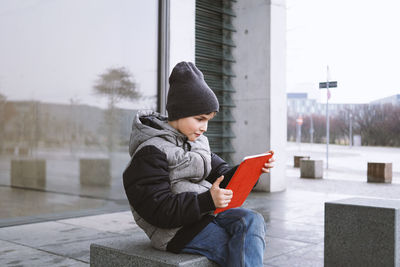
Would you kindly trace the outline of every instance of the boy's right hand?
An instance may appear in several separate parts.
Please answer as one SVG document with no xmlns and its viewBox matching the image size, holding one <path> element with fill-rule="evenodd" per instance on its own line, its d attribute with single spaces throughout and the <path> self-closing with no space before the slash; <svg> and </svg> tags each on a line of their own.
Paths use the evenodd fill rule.
<svg viewBox="0 0 400 267">
<path fill-rule="evenodd" d="M 215 206 L 217 208 L 223 208 L 227 207 L 230 202 L 232 198 L 233 194 L 232 190 L 220 188 L 219 186 L 222 181 L 224 178 L 224 176 L 221 176 L 214 182 L 210 190 L 211 195 Z"/>
</svg>

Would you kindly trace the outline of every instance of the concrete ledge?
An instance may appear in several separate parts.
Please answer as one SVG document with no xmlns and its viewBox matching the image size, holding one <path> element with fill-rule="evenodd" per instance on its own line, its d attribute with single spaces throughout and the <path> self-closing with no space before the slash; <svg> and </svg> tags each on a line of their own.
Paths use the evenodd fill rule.
<svg viewBox="0 0 400 267">
<path fill-rule="evenodd" d="M 313 160 L 304 159 L 300 160 L 300 177 L 303 178 L 315 178 L 319 179 L 323 177 L 323 161 L 321 160 Z"/>
<path fill-rule="evenodd" d="M 310 157 L 311 156 L 294 156 L 294 166 L 295 168 L 299 168 L 300 167 L 300 163 L 301 159 L 308 159 L 309 161 Z"/>
<path fill-rule="evenodd" d="M 11 162 L 11 185 L 13 186 L 35 188 L 42 188 L 46 187 L 46 161 L 43 159 L 12 159 Z"/>
<path fill-rule="evenodd" d="M 351 198 L 338 201 L 330 202 L 325 203 L 325 227 L 324 260 L 324 267 L 335 266 L 400 266 L 400 204 L 400 200 L 373 199 L 363 198 Z"/>
<path fill-rule="evenodd" d="M 392 181 L 392 163 L 384 163 L 368 162 L 367 180 L 368 182 L 381 183 L 391 183 Z"/>
<path fill-rule="evenodd" d="M 90 245 L 90 267 L 107 267 L 111 266 L 116 267 L 140 266 L 153 267 L 167 266 L 208 267 L 217 267 L 218 265 L 208 260 L 206 257 L 197 255 L 187 254 L 176 254 L 157 250 L 151 247 L 149 239 L 145 235 L 144 233 L 138 233 L 127 239 L 116 238 L 116 239 L 112 241 L 101 243 L 95 243 Z"/>
<path fill-rule="evenodd" d="M 110 165 L 110 159 L 106 158 L 80 158 L 80 183 L 83 185 L 92 185 L 105 186 L 109 186 L 111 182 Z"/>
</svg>

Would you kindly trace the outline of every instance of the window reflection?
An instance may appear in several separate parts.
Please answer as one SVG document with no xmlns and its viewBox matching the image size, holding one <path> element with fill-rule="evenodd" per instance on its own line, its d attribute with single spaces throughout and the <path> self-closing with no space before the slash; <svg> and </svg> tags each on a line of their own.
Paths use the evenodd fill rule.
<svg viewBox="0 0 400 267">
<path fill-rule="evenodd" d="M 158 1 L 122 0 L 65 0 L 61 1 L 29 0 L 17 1 L 7 0 L 0 3 L 0 35 L 3 36 L 0 47 L 0 208 L 4 211 L 0 215 L 0 219 L 24 216 L 99 208 L 109 205 L 111 200 L 126 204 L 121 179 L 122 172 L 129 159 L 127 150 L 132 119 L 138 109 L 157 109 L 157 47 Z M 22 212 L 16 208 L 26 205 Z"/>
</svg>

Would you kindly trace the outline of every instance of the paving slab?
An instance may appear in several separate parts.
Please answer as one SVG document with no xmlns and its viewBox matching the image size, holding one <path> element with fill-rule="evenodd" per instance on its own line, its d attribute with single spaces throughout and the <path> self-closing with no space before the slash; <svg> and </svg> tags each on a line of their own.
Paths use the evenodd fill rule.
<svg viewBox="0 0 400 267">
<path fill-rule="evenodd" d="M 20 245 L 5 241 L 0 240 L 0 266 L 16 267 L 17 266 L 28 266 L 26 267 L 36 266 L 40 267 L 44 266 L 65 267 L 69 266 L 74 267 L 86 267 L 89 265 L 86 263 L 69 258 L 53 254 L 47 253 L 37 249 L 25 246 Z"/>
<path fill-rule="evenodd" d="M 264 260 L 264 266 L 287 267 L 324 267 L 323 256 L 323 243 L 319 243 L 319 244 L 307 246 L 276 257 Z"/>
<path fill-rule="evenodd" d="M 395 199 L 399 199 L 400 185 L 394 183 L 390 184 L 384 183 L 367 183 L 366 180 L 362 182 L 358 181 L 343 180 L 323 179 L 316 180 L 300 179 L 298 176 L 290 174 L 287 178 L 290 185 L 290 190 L 293 190 L 295 192 L 299 191 L 320 193 L 323 192 L 326 196 L 335 195 L 335 198 L 326 199 L 326 201 L 353 196 L 361 196 L 385 198 Z M 338 197 L 339 193 L 342 196 Z"/>
<path fill-rule="evenodd" d="M 115 233 L 121 233 L 125 234 L 132 233 L 136 231 L 142 231 L 136 224 L 133 219 L 133 216 L 130 210 L 125 212 L 111 213 L 93 216 L 88 216 L 70 219 L 62 220 L 58 221 L 58 222 L 70 225 L 74 225 L 94 229 L 101 231 L 105 231 Z"/>
<path fill-rule="evenodd" d="M 268 236 L 266 238 L 266 250 L 264 256 L 264 260 L 274 258 L 274 257 L 289 253 L 298 249 L 310 246 L 310 245 L 311 244 L 302 242 L 290 240 Z"/>
<path fill-rule="evenodd" d="M 324 212 L 322 211 L 316 211 L 316 212 L 309 215 L 305 215 L 303 216 L 297 217 L 292 220 L 291 221 L 295 223 L 311 225 L 315 225 L 323 227 L 324 225 Z"/>
<path fill-rule="evenodd" d="M 127 238 L 131 238 L 129 235 L 127 236 L 113 236 L 113 237 L 91 240 L 80 241 L 76 242 L 63 243 L 55 245 L 47 245 L 39 247 L 42 250 L 53 254 L 61 255 L 68 258 L 72 258 L 76 260 L 79 260 L 86 263 L 90 263 L 90 245 L 93 243 L 105 243 L 110 242 L 114 240 L 123 240 Z"/>
<path fill-rule="evenodd" d="M 324 241 L 324 226 L 302 224 L 289 221 L 279 220 L 271 220 L 269 224 L 267 224 L 267 237 L 275 237 L 284 239 L 314 244 L 320 243 Z"/>
<path fill-rule="evenodd" d="M 108 232 L 100 231 L 94 229 L 81 227 L 55 222 L 43 222 L 45 223 L 40 223 L 17 226 L 0 228 L 0 240 L 8 241 L 32 247 L 40 247 L 48 245 L 57 245 L 65 243 L 78 242 L 100 239 L 115 236 L 120 236 L 117 234 Z"/>
</svg>

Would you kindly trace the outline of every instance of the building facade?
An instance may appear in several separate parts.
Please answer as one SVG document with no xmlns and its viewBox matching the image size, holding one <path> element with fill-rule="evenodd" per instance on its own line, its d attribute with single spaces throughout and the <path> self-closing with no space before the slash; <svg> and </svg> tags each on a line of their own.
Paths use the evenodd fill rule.
<svg viewBox="0 0 400 267">
<path fill-rule="evenodd" d="M 400 106 L 400 94 L 397 94 L 395 95 L 383 98 L 370 102 L 370 104 L 374 105 L 378 105 L 391 104 L 395 106 Z"/>
<path fill-rule="evenodd" d="M 312 114 L 316 115 L 325 116 L 326 114 L 326 103 L 320 103 L 313 99 L 309 99 L 307 93 L 287 93 L 287 114 L 289 117 L 308 116 L 312 115 Z M 362 104 L 345 104 L 329 103 L 328 106 L 330 115 L 337 115 L 340 111 L 353 110 L 358 106 L 364 105 Z"/>
<path fill-rule="evenodd" d="M 1 35 L 5 37 L 0 44 L 0 143 L 2 152 L 0 182 L 5 185 L 13 186 L 10 180 L 11 161 L 17 157 L 39 158 L 54 163 L 46 176 L 47 182 L 43 188 L 27 188 L 23 190 L 38 190 L 78 196 L 83 194 L 94 198 L 126 201 L 120 181 L 123 169 L 129 160 L 126 145 L 133 116 L 138 109 L 152 109 L 166 115 L 165 103 L 168 90 L 168 77 L 175 64 L 181 61 L 192 61 L 204 72 L 206 80 L 218 97 L 222 110 L 209 126 L 208 135 L 212 149 L 231 163 L 238 164 L 244 156 L 261 153 L 273 149 L 280 161 L 271 173 L 263 175 L 256 189 L 264 191 L 278 191 L 286 189 L 285 172 L 286 117 L 285 55 L 286 13 L 284 0 L 212 0 L 156 0 L 144 1 L 136 0 L 38 1 L 17 1 L 7 0 L 0 3 L 0 25 L 7 25 L 0 28 Z M 97 157 L 110 159 L 110 184 L 89 188 L 80 187 L 79 168 L 80 157 Z M 67 209 L 61 205 L 52 211 L 79 211 L 83 207 L 70 205 Z M 119 84 L 122 79 L 128 80 L 129 88 L 114 87 L 109 84 Z M 19 154 L 19 147 L 27 147 L 32 152 Z M 123 88 L 131 91 L 128 96 L 120 93 Z"/>
</svg>

